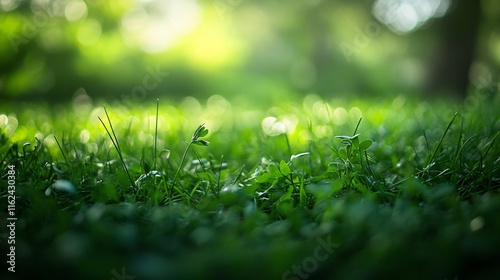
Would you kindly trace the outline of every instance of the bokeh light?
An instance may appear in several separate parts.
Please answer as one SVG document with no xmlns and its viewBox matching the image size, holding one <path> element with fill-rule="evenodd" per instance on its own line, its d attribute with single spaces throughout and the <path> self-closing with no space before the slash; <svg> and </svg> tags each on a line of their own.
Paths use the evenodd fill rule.
<svg viewBox="0 0 500 280">
<path fill-rule="evenodd" d="M 438 18 L 445 15 L 450 5 L 450 0 L 420 0 L 416 1 L 404 0 L 377 0 L 373 6 L 373 11 L 376 18 L 393 30 L 400 33 L 407 33 L 415 30 L 423 25 L 432 18 Z"/>
</svg>

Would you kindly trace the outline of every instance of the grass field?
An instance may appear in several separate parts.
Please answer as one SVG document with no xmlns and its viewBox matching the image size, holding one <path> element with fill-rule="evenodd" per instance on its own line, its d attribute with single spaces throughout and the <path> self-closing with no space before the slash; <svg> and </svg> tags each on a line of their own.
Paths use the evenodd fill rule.
<svg viewBox="0 0 500 280">
<path fill-rule="evenodd" d="M 232 103 L 218 95 L 202 101 L 187 97 L 179 104 L 160 100 L 125 106 L 115 103 L 92 104 L 89 100 L 64 106 L 0 104 L 0 199 L 5 210 L 1 213 L 2 229 L 2 279 L 35 279 L 42 274 L 54 279 L 427 279 L 499 279 L 500 275 L 500 138 L 500 102 L 457 104 L 446 102 L 420 102 L 401 96 L 391 100 L 324 100 L 311 94 L 300 100 L 284 100 L 275 104 Z"/>
</svg>

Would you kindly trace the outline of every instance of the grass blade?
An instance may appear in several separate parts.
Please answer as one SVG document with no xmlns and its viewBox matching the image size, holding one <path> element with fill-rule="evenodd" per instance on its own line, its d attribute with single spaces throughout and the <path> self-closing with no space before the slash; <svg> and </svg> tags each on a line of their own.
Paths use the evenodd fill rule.
<svg viewBox="0 0 500 280">
<path fill-rule="evenodd" d="M 54 138 L 56 142 L 56 143 L 58 146 L 60 150 L 67 165 L 69 166 L 69 163 L 65 154 L 64 149 L 63 151 L 62 147 L 59 142 L 56 136 L 54 134 Z"/>
<path fill-rule="evenodd" d="M 444 138 L 449 130 L 456 117 L 458 113 L 456 112 L 446 128 L 439 141 L 438 144 L 431 155 L 431 156 L 425 165 L 426 166 L 427 166 L 432 163 L 437 153 L 437 152 L 441 146 L 444 139 Z"/>
<path fill-rule="evenodd" d="M 156 102 L 156 121 L 155 128 L 154 147 L 154 157 L 153 166 L 153 170 L 157 170 L 157 151 L 158 133 L 158 124 L 159 106 L 159 99 L 157 99 Z"/>
<path fill-rule="evenodd" d="M 119 145 L 118 140 L 112 128 L 111 123 L 111 122 L 105 108 L 104 109 L 108 118 L 108 121 L 110 125 L 113 132 L 113 134 L 115 137 L 114 139 L 106 126 L 100 117 L 98 117 L 99 120 L 104 127 L 114 146 L 117 151 L 124 169 L 132 186 L 135 188 L 136 188 L 136 184 L 135 183 L 132 179 L 130 175 L 129 171 L 124 161 Z"/>
<path fill-rule="evenodd" d="M 362 120 L 362 116 L 359 120 L 353 133 L 353 135 L 356 135 L 357 131 Z"/>
<path fill-rule="evenodd" d="M 110 118 L 107 111 L 105 107 L 104 108 L 104 109 L 106 116 L 108 120 L 109 125 L 112 132 L 115 140 L 117 140 L 117 138 L 111 122 L 110 119 Z M 116 145 L 117 151 L 118 149 L 121 153 L 121 151 L 118 141 L 116 141 Z M 109 131 L 108 134 L 109 136 Z M 101 121 L 102 123 L 102 120 Z M 103 124 L 104 126 L 104 123 Z"/>
</svg>

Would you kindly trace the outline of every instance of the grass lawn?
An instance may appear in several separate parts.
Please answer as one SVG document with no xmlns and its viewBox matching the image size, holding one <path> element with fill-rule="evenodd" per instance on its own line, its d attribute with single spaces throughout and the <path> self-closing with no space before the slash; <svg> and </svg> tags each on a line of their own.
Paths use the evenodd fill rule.
<svg viewBox="0 0 500 280">
<path fill-rule="evenodd" d="M 1 229 L 2 279 L 59 279 L 454 279 L 500 279 L 500 104 L 475 103 L 462 106 L 444 102 L 417 102 L 401 96 L 393 100 L 323 100 L 311 94 L 302 99 L 264 105 L 232 103 L 217 95 L 202 101 L 189 97 L 177 104 L 166 101 L 151 101 L 133 105 L 78 103 L 65 106 L 0 104 L 0 198 L 3 209 L 0 219 L 5 225 Z"/>
</svg>

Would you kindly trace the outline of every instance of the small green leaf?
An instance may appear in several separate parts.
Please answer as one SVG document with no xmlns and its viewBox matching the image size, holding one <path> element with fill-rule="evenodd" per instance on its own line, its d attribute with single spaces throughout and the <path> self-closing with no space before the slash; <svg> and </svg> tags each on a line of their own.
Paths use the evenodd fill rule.
<svg viewBox="0 0 500 280">
<path fill-rule="evenodd" d="M 198 135 L 200 138 L 203 137 L 204 137 L 208 134 L 209 130 L 203 127 L 200 131 Z"/>
<path fill-rule="evenodd" d="M 209 142 L 205 140 L 194 140 L 196 141 L 192 141 L 192 144 L 200 146 L 208 146 L 209 144 Z"/>
<path fill-rule="evenodd" d="M 328 166 L 327 170 L 330 171 L 335 171 L 342 168 L 344 164 L 345 163 L 339 162 L 330 162 L 328 165 Z"/>
<path fill-rule="evenodd" d="M 371 139 L 367 139 L 363 141 L 359 144 L 359 149 L 362 151 L 366 150 L 371 147 L 371 146 L 373 142 Z"/>
<path fill-rule="evenodd" d="M 210 142 L 205 140 L 199 140 L 204 146 L 208 146 Z"/>
<path fill-rule="evenodd" d="M 200 124 L 202 125 L 199 125 L 193 134 L 192 139 L 192 140 L 196 140 L 200 137 L 203 137 L 199 135 L 201 134 L 199 133 L 201 133 L 205 130 L 206 130 L 204 126 L 204 124 Z M 208 131 L 207 132 L 208 134 Z"/>
<path fill-rule="evenodd" d="M 345 159 L 346 157 L 347 159 L 347 152 L 346 147 L 342 147 L 339 149 L 339 153 L 340 157 Z"/>
<path fill-rule="evenodd" d="M 256 182 L 259 183 L 265 183 L 273 181 L 275 177 L 271 174 L 269 173 L 265 173 L 257 177 L 256 178 Z"/>
<path fill-rule="evenodd" d="M 276 165 L 274 164 L 270 164 L 268 168 L 269 172 L 276 177 L 281 177 L 283 176 Z"/>
<path fill-rule="evenodd" d="M 355 149 L 353 150 L 352 151 L 352 155 L 353 157 L 357 157 L 359 154 L 360 150 Z"/>
<path fill-rule="evenodd" d="M 354 136 L 353 135 L 352 142 L 354 147 L 358 148 L 359 146 L 359 134 L 358 134 Z"/>
<path fill-rule="evenodd" d="M 341 192 L 343 188 L 344 185 L 342 180 L 334 180 L 331 184 L 331 189 L 333 194 L 337 194 Z"/>
<path fill-rule="evenodd" d="M 292 196 L 293 191 L 293 187 L 289 187 L 285 193 L 279 198 L 278 203 L 288 200 L 290 200 Z"/>
<path fill-rule="evenodd" d="M 291 172 L 290 168 L 284 160 L 281 160 L 280 163 L 280 169 L 281 173 L 285 176 L 288 176 Z"/>
</svg>

